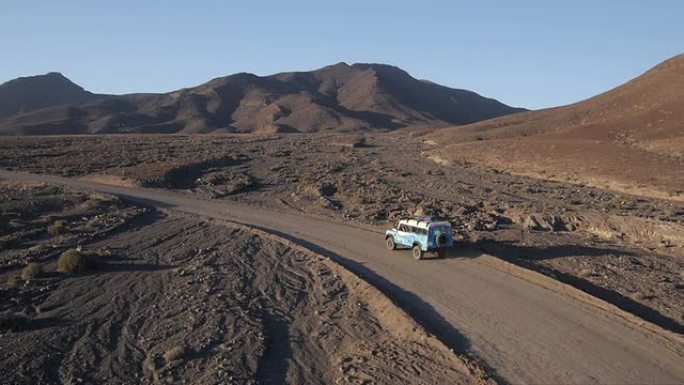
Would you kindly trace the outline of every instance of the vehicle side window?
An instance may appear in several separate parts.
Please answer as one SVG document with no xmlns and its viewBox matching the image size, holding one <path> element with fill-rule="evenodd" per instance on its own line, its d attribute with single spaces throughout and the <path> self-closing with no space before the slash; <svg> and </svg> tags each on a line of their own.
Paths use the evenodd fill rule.
<svg viewBox="0 0 684 385">
<path fill-rule="evenodd" d="M 406 232 L 415 234 L 426 235 L 428 234 L 428 230 L 424 228 L 421 228 L 412 226 L 405 224 L 402 224 L 398 225 L 397 230 L 401 232 Z"/>
</svg>

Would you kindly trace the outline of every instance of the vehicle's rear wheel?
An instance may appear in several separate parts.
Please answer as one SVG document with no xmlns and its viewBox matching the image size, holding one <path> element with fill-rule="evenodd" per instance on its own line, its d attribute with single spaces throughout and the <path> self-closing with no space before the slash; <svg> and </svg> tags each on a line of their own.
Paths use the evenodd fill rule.
<svg viewBox="0 0 684 385">
<path fill-rule="evenodd" d="M 395 250 L 396 248 L 396 246 L 394 242 L 393 237 L 389 236 L 391 237 L 387 237 L 386 241 L 386 245 L 389 250 Z"/>
<path fill-rule="evenodd" d="M 419 245 L 414 245 L 412 249 L 412 252 L 413 258 L 417 260 L 421 260 L 423 256 L 423 252 L 420 247 Z"/>
</svg>

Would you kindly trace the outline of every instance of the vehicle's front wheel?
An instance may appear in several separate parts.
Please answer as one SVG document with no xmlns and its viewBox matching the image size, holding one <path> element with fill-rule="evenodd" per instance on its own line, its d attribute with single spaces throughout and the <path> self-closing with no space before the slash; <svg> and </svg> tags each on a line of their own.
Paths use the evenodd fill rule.
<svg viewBox="0 0 684 385">
<path fill-rule="evenodd" d="M 387 237 L 386 241 L 386 245 L 389 250 L 395 250 L 396 248 L 396 246 L 394 242 L 393 237 L 389 236 L 391 237 Z"/>
<path fill-rule="evenodd" d="M 413 258 L 417 260 L 421 260 L 423 256 L 423 252 L 420 247 L 420 245 L 414 245 L 412 251 Z"/>
</svg>

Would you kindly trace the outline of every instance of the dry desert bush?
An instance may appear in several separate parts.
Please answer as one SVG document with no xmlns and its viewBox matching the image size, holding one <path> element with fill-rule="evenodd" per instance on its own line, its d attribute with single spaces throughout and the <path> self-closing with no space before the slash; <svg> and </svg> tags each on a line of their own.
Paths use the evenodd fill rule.
<svg viewBox="0 0 684 385">
<path fill-rule="evenodd" d="M 56 220 L 52 225 L 48 227 L 48 233 L 52 236 L 56 236 L 62 234 L 66 231 L 67 226 L 67 221 L 63 220 Z"/>
<path fill-rule="evenodd" d="M 21 279 L 27 281 L 39 277 L 43 272 L 42 265 L 39 264 L 34 262 L 32 262 L 22 269 L 21 274 Z"/>
<path fill-rule="evenodd" d="M 85 271 L 93 265 L 92 261 L 90 261 L 88 257 L 77 250 L 73 249 L 69 249 L 61 254 L 58 261 L 58 271 L 63 272 L 81 272 Z"/>
</svg>

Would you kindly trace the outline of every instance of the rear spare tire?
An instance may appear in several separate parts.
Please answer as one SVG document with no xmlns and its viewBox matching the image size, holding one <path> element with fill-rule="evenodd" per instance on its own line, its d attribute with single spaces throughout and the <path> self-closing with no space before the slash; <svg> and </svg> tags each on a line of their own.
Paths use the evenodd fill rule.
<svg viewBox="0 0 684 385">
<path fill-rule="evenodd" d="M 436 240 L 437 246 L 442 247 L 447 246 L 448 242 L 448 239 L 446 234 L 439 234 Z"/>
</svg>

